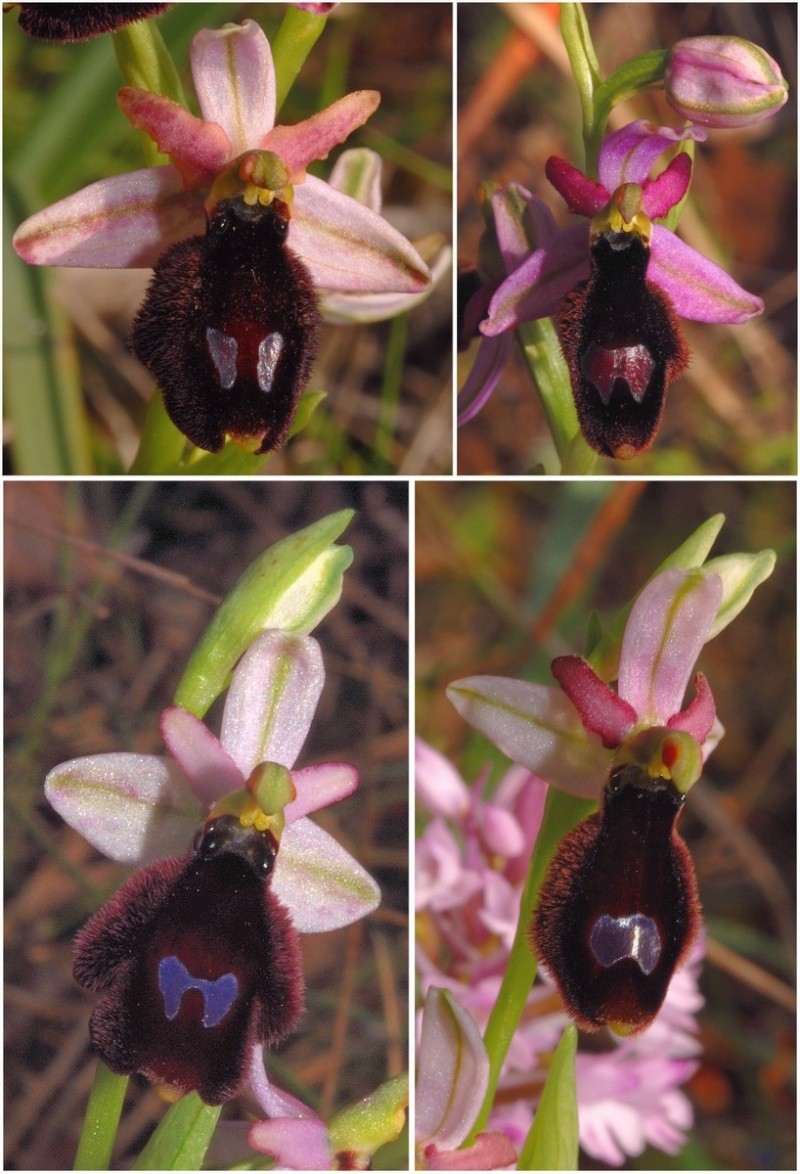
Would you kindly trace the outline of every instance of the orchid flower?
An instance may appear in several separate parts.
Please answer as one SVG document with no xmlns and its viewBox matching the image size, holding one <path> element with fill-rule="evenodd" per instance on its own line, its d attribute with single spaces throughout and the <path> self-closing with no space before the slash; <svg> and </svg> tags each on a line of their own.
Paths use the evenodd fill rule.
<svg viewBox="0 0 800 1174">
<path fill-rule="evenodd" d="M 292 770 L 307 733 L 325 680 L 320 648 L 313 638 L 270 629 L 257 637 L 237 666 L 228 691 L 219 740 L 190 712 L 173 706 L 162 713 L 161 730 L 171 758 L 122 753 L 84 757 L 55 767 L 45 782 L 46 796 L 61 816 L 101 851 L 119 862 L 146 864 L 82 930 L 76 944 L 76 979 L 101 996 L 92 1018 L 93 1044 L 115 1072 L 141 1072 L 186 1091 L 195 1087 L 211 1105 L 231 1097 L 241 1086 L 254 1045 L 277 1042 L 291 1030 L 302 1009 L 302 981 L 297 932 L 320 932 L 351 923 L 373 910 L 380 900 L 376 883 L 335 840 L 306 817 L 309 813 L 352 794 L 358 782 L 354 768 L 339 762 Z M 142 1016 L 141 989 L 147 989 L 149 1010 Z"/>
<path fill-rule="evenodd" d="M 690 183 L 692 166 L 690 156 L 681 151 L 655 179 L 649 179 L 650 170 L 666 152 L 687 141 L 703 141 L 706 132 L 697 126 L 678 131 L 642 120 L 631 123 L 607 137 L 600 148 L 597 183 L 565 161 L 553 156 L 546 165 L 546 175 L 572 212 L 589 219 L 614 202 L 622 185 L 633 184 L 641 188 L 641 213 L 651 221 L 662 221 L 684 198 Z M 708 323 L 740 323 L 764 311 L 764 301 L 741 288 L 726 272 L 677 237 L 664 223 L 653 223 L 649 243 L 650 254 L 646 277 L 668 296 L 679 316 Z M 492 338 L 526 321 L 554 314 L 562 297 L 580 280 L 589 276 L 589 223 L 585 222 L 550 234 L 495 292 L 480 331 Z"/>
<path fill-rule="evenodd" d="M 326 294 L 415 294 L 429 288 L 430 271 L 408 241 L 373 210 L 305 171 L 312 161 L 324 158 L 373 113 L 380 99 L 375 91 L 355 91 L 295 127 L 276 125 L 276 82 L 271 50 L 265 34 L 253 20 L 241 25 L 202 31 L 193 38 L 190 55 L 192 75 L 202 115 L 199 119 L 171 99 L 129 86 L 118 92 L 119 106 L 132 124 L 149 135 L 172 162 L 99 181 L 28 218 L 14 234 L 14 248 L 24 260 L 37 265 L 104 267 L 152 267 L 169 245 L 206 231 L 204 202 L 215 181 L 228 182 L 243 169 L 253 171 L 253 161 L 266 151 L 281 160 L 295 194 L 288 242 L 307 267 L 324 300 Z"/>
</svg>

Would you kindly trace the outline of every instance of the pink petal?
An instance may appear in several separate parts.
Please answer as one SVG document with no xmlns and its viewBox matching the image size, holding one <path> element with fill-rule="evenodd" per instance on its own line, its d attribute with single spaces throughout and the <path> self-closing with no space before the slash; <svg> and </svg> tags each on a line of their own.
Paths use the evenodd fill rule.
<svg viewBox="0 0 800 1174">
<path fill-rule="evenodd" d="M 589 273 L 589 223 L 583 221 L 561 231 L 545 245 L 534 252 L 499 286 L 492 299 L 488 318 L 481 326 L 482 334 L 492 337 L 514 328 L 524 322 L 554 314 L 562 297 Z"/>
<path fill-rule="evenodd" d="M 324 289 L 354 293 L 392 292 L 415 293 L 428 288 L 431 282 L 430 271 L 409 242 L 382 217 L 312 175 L 295 188 L 295 200 L 289 235 L 289 244 L 300 256 L 309 268 L 316 284 Z"/>
<path fill-rule="evenodd" d="M 702 747 L 711 733 L 716 717 L 715 701 L 707 680 L 701 672 L 695 675 L 695 696 L 686 708 L 669 719 L 667 727 L 691 734 Z"/>
<path fill-rule="evenodd" d="M 680 709 L 689 678 L 719 608 L 722 597 L 722 582 L 719 576 L 702 572 L 670 569 L 656 576 L 637 597 L 627 622 L 621 648 L 618 686 L 620 696 L 632 705 L 639 717 L 657 725 L 665 725 Z"/>
<path fill-rule="evenodd" d="M 302 176 L 307 166 L 315 160 L 325 159 L 333 148 L 346 140 L 353 131 L 365 123 L 380 103 L 380 93 L 372 90 L 362 90 L 347 95 L 313 116 L 294 126 L 275 126 L 265 137 L 260 145 L 263 149 L 271 151 L 287 164 L 293 176 Z"/>
<path fill-rule="evenodd" d="M 285 811 L 287 822 L 293 822 L 301 817 L 345 799 L 356 790 L 359 780 L 359 773 L 352 765 L 345 763 L 325 763 L 292 771 L 292 777 L 297 793 L 297 798 L 286 806 Z"/>
<path fill-rule="evenodd" d="M 491 201 L 495 232 L 506 273 L 512 272 L 530 255 L 531 249 L 520 207 L 519 200 L 523 200 L 531 213 L 537 241 L 542 243 L 557 231 L 553 217 L 544 204 L 519 184 L 513 183 L 494 192 Z"/>
<path fill-rule="evenodd" d="M 148 134 L 162 152 L 169 155 L 187 187 L 209 187 L 216 175 L 231 158 L 231 145 L 223 130 L 216 124 L 196 118 L 181 105 L 162 96 L 132 87 L 124 87 L 117 93 L 117 102 L 132 125 Z"/>
<path fill-rule="evenodd" d="M 183 772 L 194 795 L 205 807 L 209 807 L 218 799 L 229 792 L 244 789 L 245 777 L 231 757 L 202 721 L 181 707 L 172 707 L 161 712 L 160 727 L 162 738 L 172 757 Z"/>
<path fill-rule="evenodd" d="M 561 789 L 580 797 L 597 798 L 608 773 L 610 754 L 583 727 L 573 705 L 561 690 L 525 681 L 489 676 L 477 676 L 454 682 L 447 688 L 447 695 L 464 719 L 483 733 L 510 758 Z"/>
<path fill-rule="evenodd" d="M 716 323 L 741 323 L 764 311 L 764 303 L 760 298 L 743 289 L 724 270 L 700 254 L 665 227 L 655 224 L 652 231 L 650 258 L 647 273 L 648 280 L 655 282 L 671 299 L 677 313 L 682 317 L 697 321 Z"/>
<path fill-rule="evenodd" d="M 248 1074 L 251 1088 L 261 1108 L 268 1117 L 316 1118 L 314 1111 L 302 1101 L 270 1082 L 266 1072 L 262 1045 L 253 1045 Z"/>
<path fill-rule="evenodd" d="M 278 1168 L 312 1171 L 333 1169 L 332 1155 L 327 1129 L 320 1119 L 278 1118 L 257 1122 L 251 1126 L 248 1135 L 248 1143 L 253 1149 L 273 1157 Z"/>
<path fill-rule="evenodd" d="M 434 1142 L 438 1149 L 454 1150 L 465 1139 L 480 1109 L 488 1085 L 489 1073 L 489 1059 L 478 1027 L 469 1012 L 459 1005 L 448 990 L 431 985 L 427 991 L 422 1017 L 421 1033 L 417 1052 L 418 1064 L 415 1104 L 415 1128 L 418 1143 Z"/>
<path fill-rule="evenodd" d="M 513 348 L 514 339 L 512 333 L 508 332 L 495 338 L 485 338 L 481 340 L 472 368 L 463 386 L 458 393 L 458 425 L 463 426 L 477 416 L 491 397 L 499 383 Z"/>
<path fill-rule="evenodd" d="M 380 891 L 374 880 L 335 839 L 309 819 L 302 818 L 285 827 L 273 875 L 272 890 L 289 911 L 296 929 L 301 933 L 323 932 L 349 924 L 371 913 L 380 903 Z"/>
<path fill-rule="evenodd" d="M 591 217 L 607 204 L 611 197 L 611 192 L 602 184 L 592 180 L 566 161 L 552 155 L 545 163 L 545 173 L 548 180 L 565 201 L 571 212 L 587 217 Z"/>
<path fill-rule="evenodd" d="M 579 657 L 570 655 L 556 658 L 550 667 L 553 675 L 577 709 L 584 727 L 600 736 L 605 747 L 610 749 L 619 746 L 624 737 L 636 723 L 637 717 L 635 710 L 595 673 L 586 661 Z"/>
<path fill-rule="evenodd" d="M 654 180 L 646 179 L 643 185 L 644 194 L 642 204 L 644 212 L 652 219 L 665 217 L 671 208 L 678 204 L 686 193 L 691 179 L 692 161 L 687 153 L 681 151 Z"/>
<path fill-rule="evenodd" d="M 422 804 L 430 813 L 454 820 L 461 820 L 469 807 L 469 794 L 464 782 L 450 761 L 419 737 L 415 741 L 415 789 L 417 802 Z"/>
<path fill-rule="evenodd" d="M 247 779 L 255 766 L 265 762 L 274 762 L 291 769 L 307 736 L 325 680 L 324 668 L 319 646 L 314 639 L 271 629 L 258 637 L 241 659 L 232 677 L 223 714 L 220 741 Z"/>
<path fill-rule="evenodd" d="M 97 182 L 33 215 L 22 224 L 14 236 L 14 248 L 23 259 L 32 264 L 110 268 L 151 267 L 170 244 L 189 236 L 204 233 L 206 220 L 202 192 L 184 190 L 180 175 L 172 165 L 140 170 Z"/>
<path fill-rule="evenodd" d="M 478 814 L 478 830 L 481 838 L 486 846 L 492 853 L 508 858 L 514 858 L 522 852 L 525 846 L 524 834 L 518 821 L 512 813 L 492 803 L 483 803 Z"/>
<path fill-rule="evenodd" d="M 477 1135 L 474 1143 L 466 1148 L 451 1151 L 441 1150 L 433 1144 L 426 1147 L 424 1153 L 427 1166 L 432 1170 L 490 1170 L 506 1168 L 515 1168 L 518 1156 L 513 1145 L 506 1135 L 498 1131 L 488 1131 Z"/>
<path fill-rule="evenodd" d="M 192 75 L 202 115 L 205 121 L 219 124 L 230 142 L 232 158 L 259 146 L 274 126 L 276 107 L 276 90 L 273 60 L 269 43 L 262 29 L 251 19 L 238 26 L 229 25 L 218 31 L 202 29 L 192 40 L 190 54 Z"/>
<path fill-rule="evenodd" d="M 611 194 L 622 184 L 630 182 L 641 184 L 649 177 L 650 170 L 663 153 L 674 148 L 677 143 L 689 140 L 704 141 L 708 135 L 702 128 L 693 125 L 680 130 L 669 127 L 657 127 L 646 120 L 639 120 L 625 126 L 604 140 L 599 153 L 598 169 L 600 181 Z"/>
<path fill-rule="evenodd" d="M 189 848 L 195 828 L 205 815 L 205 810 L 193 798 L 177 765 L 164 757 L 126 753 L 111 753 L 84 757 L 61 764 L 50 771 L 45 782 L 45 793 L 49 802 L 65 821 L 102 853 L 121 863 L 143 865 L 164 857 L 181 855 Z"/>
</svg>

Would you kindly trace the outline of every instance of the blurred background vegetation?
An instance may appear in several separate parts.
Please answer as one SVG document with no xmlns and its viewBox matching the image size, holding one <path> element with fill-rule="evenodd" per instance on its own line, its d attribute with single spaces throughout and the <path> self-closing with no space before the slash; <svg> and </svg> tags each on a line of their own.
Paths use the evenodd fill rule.
<svg viewBox="0 0 800 1174">
<path fill-rule="evenodd" d="M 709 34 L 738 35 L 759 44 L 777 60 L 790 88 L 789 101 L 776 117 L 745 130 L 710 130 L 707 143 L 698 146 L 690 196 L 679 223 L 679 236 L 731 272 L 742 285 L 765 299 L 765 314 L 737 327 L 685 322 L 685 336 L 691 352 L 691 366 L 669 391 L 663 424 L 652 451 L 627 462 L 598 459 L 597 471 L 606 474 L 772 474 L 795 473 L 797 157 L 797 7 L 793 4 L 585 4 L 586 13 L 601 69 L 607 74 L 637 53 L 668 47 L 682 37 Z M 579 103 L 558 29 L 558 3 L 537 4 L 466 4 L 459 7 L 457 182 L 460 265 L 474 264 L 483 223 L 473 195 L 481 180 L 519 181 L 552 208 L 560 227 L 575 221 L 544 176 L 544 163 L 552 153 L 577 163 L 582 159 Z M 477 418 L 458 431 L 459 473 L 524 473 L 541 467 L 554 472 L 554 451 L 537 397 L 516 349 L 496 392 Z M 678 125 L 679 119 L 658 90 L 615 108 L 623 122 L 645 117 L 660 125 Z M 473 361 L 475 344 L 460 360 L 457 384 L 461 387 Z"/>
<path fill-rule="evenodd" d="M 681 826 L 696 865 L 710 945 L 700 981 L 706 1004 L 699 1017 L 702 1050 L 699 1070 L 686 1087 L 697 1118 L 688 1146 L 676 1159 L 652 1150 L 629 1164 L 634 1169 L 795 1169 L 795 879 L 796 875 L 795 672 L 795 483 L 631 483 L 423 483 L 416 489 L 416 732 L 453 761 L 469 784 L 491 763 L 495 782 L 508 763 L 486 739 L 468 727 L 445 698 L 445 686 L 461 676 L 488 673 L 552 683 L 549 667 L 554 656 L 583 651 L 590 611 L 611 616 L 641 588 L 663 559 L 711 515 L 721 512 L 728 518 L 711 555 L 773 548 L 779 557 L 775 570 L 737 619 L 703 649 L 698 666 L 708 677 L 726 733 L 688 799 Z"/>
<path fill-rule="evenodd" d="M 299 765 L 335 759 L 353 762 L 362 776 L 357 795 L 313 817 L 348 848 L 380 883 L 383 901 L 373 915 L 345 929 L 302 937 L 308 1011 L 288 1044 L 267 1057 L 271 1077 L 328 1117 L 407 1068 L 407 873 L 408 491 L 404 484 L 341 485 L 259 484 L 77 485 L 11 482 L 5 485 L 6 682 L 5 851 L 6 1169 L 71 1169 L 95 1066 L 87 1030 L 91 1002 L 71 978 L 71 938 L 129 873 L 100 855 L 48 808 L 42 783 L 49 768 L 73 757 L 117 750 L 161 754 L 158 715 L 170 702 L 191 650 L 221 600 L 256 556 L 274 542 L 335 510 L 354 506 L 358 512 L 340 541 L 352 545 L 355 560 L 345 576 L 343 599 L 316 630 L 328 679 Z M 132 1078 L 114 1157 L 115 1168 L 129 1168 L 166 1106 L 144 1078 Z M 378 1154 L 380 1168 L 406 1167 L 405 1136 Z M 257 1111 L 252 1097 L 244 1096 L 224 1109 L 222 1124 Z M 237 1151 L 228 1147 L 208 1167 L 229 1166 Z M 220 701 L 207 718 L 211 730 L 219 731 Z"/>
<path fill-rule="evenodd" d="M 5 175 L 4 272 L 6 472 L 37 474 L 124 472 L 134 457 L 152 379 L 126 349 L 132 321 L 151 275 L 149 270 L 44 269 L 25 265 L 9 246 L 15 228 L 30 214 L 96 180 L 144 166 L 139 140 L 114 101 L 121 79 L 109 36 L 79 45 L 49 45 L 25 36 L 12 12 L 4 14 L 4 145 Z M 344 4 L 334 11 L 279 113 L 278 122 L 297 123 L 351 90 L 374 87 L 383 95 L 378 112 L 346 144 L 373 148 L 383 157 L 384 215 L 412 240 L 451 229 L 451 4 Z M 328 394 L 306 430 L 266 464 L 268 473 L 416 473 L 450 471 L 452 414 L 451 281 L 448 274 L 422 306 L 391 321 L 368 326 L 327 328 L 309 388 Z M 189 42 L 197 30 L 254 18 L 272 39 L 279 27 L 286 4 L 176 4 L 157 21 L 191 103 L 195 102 L 188 65 Z M 324 179 L 339 152 L 309 169 Z"/>
</svg>

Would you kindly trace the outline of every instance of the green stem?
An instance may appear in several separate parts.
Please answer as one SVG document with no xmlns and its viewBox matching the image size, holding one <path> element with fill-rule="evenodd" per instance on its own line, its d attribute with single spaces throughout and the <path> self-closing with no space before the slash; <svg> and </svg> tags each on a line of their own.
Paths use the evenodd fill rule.
<svg viewBox="0 0 800 1174">
<path fill-rule="evenodd" d="M 290 5 L 287 10 L 280 27 L 272 43 L 272 49 L 276 76 L 277 110 L 279 111 L 292 85 L 310 52 L 326 25 L 327 16 L 305 11 Z"/>
<path fill-rule="evenodd" d="M 588 130 L 585 134 L 587 173 L 596 174 L 599 151 L 611 111 L 615 105 L 643 91 L 661 86 L 669 53 L 664 50 L 654 50 L 640 55 L 626 62 L 598 86 L 594 95 L 593 114 Z"/>
<path fill-rule="evenodd" d="M 593 808 L 594 804 L 551 788 L 547 796 L 544 815 L 522 896 L 518 924 L 508 963 L 495 1004 L 490 1015 L 484 1037 L 490 1064 L 489 1083 L 482 1107 L 465 1144 L 469 1144 L 486 1127 L 493 1104 L 501 1070 L 513 1036 L 522 1016 L 537 970 L 537 962 L 528 942 L 528 929 L 546 871 L 557 845 L 566 833 Z"/>
<path fill-rule="evenodd" d="M 582 5 L 578 3 L 563 3 L 560 12 L 560 29 L 580 99 L 584 138 L 585 142 L 588 138 L 594 121 L 594 92 L 600 81 L 599 68 Z"/>
<path fill-rule="evenodd" d="M 582 438 L 572 395 L 569 373 L 565 362 L 556 330 L 550 318 L 542 318 L 522 325 L 517 331 L 523 356 L 541 401 L 563 473 L 580 474 L 592 472 L 597 458 Z"/>
<path fill-rule="evenodd" d="M 74 1164 L 74 1170 L 109 1170 L 112 1152 L 129 1078 L 113 1073 L 102 1061 L 98 1061 L 90 1097 Z"/>
</svg>

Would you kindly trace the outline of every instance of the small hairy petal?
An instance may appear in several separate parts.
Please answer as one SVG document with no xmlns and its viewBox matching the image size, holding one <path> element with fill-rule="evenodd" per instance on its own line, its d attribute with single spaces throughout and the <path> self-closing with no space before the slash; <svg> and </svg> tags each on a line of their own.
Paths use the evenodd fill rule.
<svg viewBox="0 0 800 1174">
<path fill-rule="evenodd" d="M 204 231 L 206 222 L 202 192 L 185 190 L 179 172 L 170 165 L 140 170 L 97 182 L 29 217 L 17 230 L 13 239 L 14 249 L 29 264 L 109 268 L 151 268 L 170 244 Z"/>
<path fill-rule="evenodd" d="M 745 290 L 719 266 L 703 256 L 663 226 L 655 224 L 652 232 L 648 279 L 658 285 L 670 298 L 676 311 L 681 317 L 700 322 L 739 324 L 758 314 L 763 313 L 764 305 L 763 300 Z"/>
<path fill-rule="evenodd" d="M 691 734 L 702 748 L 713 729 L 716 717 L 715 703 L 708 681 L 701 672 L 695 675 L 695 696 L 686 708 L 669 719 L 667 723 L 667 727 Z"/>
<path fill-rule="evenodd" d="M 614 692 L 609 685 L 598 677 L 585 660 L 576 656 L 562 656 L 554 660 L 551 667 L 554 676 L 577 709 L 584 727 L 600 736 L 606 748 L 613 748 L 620 744 L 628 731 L 635 725 L 637 718 L 635 710 Z"/>
<path fill-rule="evenodd" d="M 380 103 L 380 95 L 377 91 L 363 90 L 348 94 L 328 107 L 300 123 L 290 126 L 275 126 L 265 137 L 260 146 L 265 150 L 271 151 L 287 164 L 293 177 L 301 176 L 310 162 L 325 159 L 333 148 L 346 140 L 353 131 L 365 123 Z"/>
<path fill-rule="evenodd" d="M 246 20 L 241 26 L 229 25 L 218 31 L 202 29 L 192 40 L 190 55 L 192 75 L 203 118 L 222 127 L 231 144 L 233 158 L 251 149 L 257 149 L 274 125 L 276 102 L 275 74 L 271 50 L 263 30 L 253 20 Z"/>
<path fill-rule="evenodd" d="M 160 723 L 162 738 L 170 753 L 182 770 L 193 793 L 199 802 L 208 807 L 225 794 L 244 787 L 245 777 L 227 752 L 202 721 L 180 707 L 172 707 L 162 712 Z"/>
<path fill-rule="evenodd" d="M 285 811 L 287 822 L 291 823 L 305 815 L 345 799 L 356 790 L 359 780 L 359 774 L 355 767 L 347 763 L 336 763 L 332 762 L 307 767 L 292 771 L 292 778 L 298 796 L 286 806 Z"/>
<path fill-rule="evenodd" d="M 163 153 L 169 155 L 187 187 L 209 187 L 216 175 L 230 159 L 231 145 L 224 131 L 216 124 L 196 118 L 180 104 L 165 97 L 132 87 L 123 87 L 117 94 L 118 105 L 134 127 L 147 133 Z"/>
<path fill-rule="evenodd" d="M 602 184 L 592 180 L 566 161 L 552 155 L 545 163 L 545 173 L 548 179 L 565 201 L 570 211 L 583 216 L 591 217 L 608 203 L 612 193 Z"/>
<path fill-rule="evenodd" d="M 687 153 L 682 152 L 676 156 L 659 176 L 652 180 L 645 180 L 643 186 L 643 198 L 642 207 L 647 216 L 653 219 L 665 217 L 671 208 L 678 204 L 687 191 L 691 177 L 692 161 Z"/>
<path fill-rule="evenodd" d="M 328 290 L 355 293 L 416 293 L 429 289 L 431 282 L 430 270 L 408 240 L 379 215 L 312 176 L 308 176 L 295 190 L 295 200 L 288 241 L 309 268 L 316 285 Z"/>
</svg>

